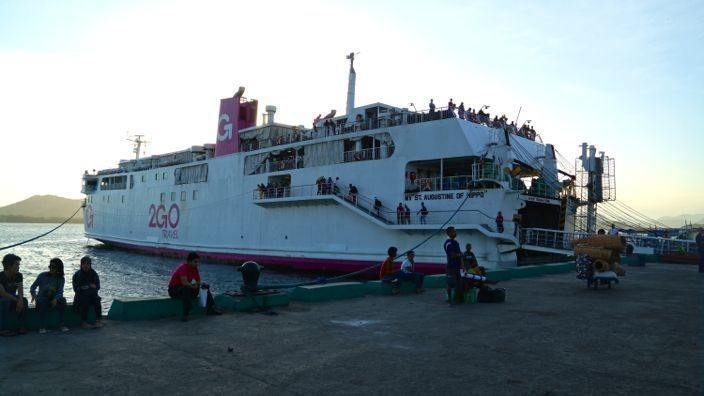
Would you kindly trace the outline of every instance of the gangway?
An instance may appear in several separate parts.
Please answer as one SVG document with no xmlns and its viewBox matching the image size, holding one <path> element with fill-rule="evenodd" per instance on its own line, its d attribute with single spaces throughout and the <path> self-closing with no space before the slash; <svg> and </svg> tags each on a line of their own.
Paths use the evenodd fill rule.
<svg viewBox="0 0 704 396">
<path fill-rule="evenodd" d="M 526 228 L 521 230 L 520 234 L 521 248 L 526 250 L 567 255 L 573 255 L 572 241 L 589 235 L 588 233 L 580 232 L 569 232 L 551 229 L 533 228 Z"/>
</svg>

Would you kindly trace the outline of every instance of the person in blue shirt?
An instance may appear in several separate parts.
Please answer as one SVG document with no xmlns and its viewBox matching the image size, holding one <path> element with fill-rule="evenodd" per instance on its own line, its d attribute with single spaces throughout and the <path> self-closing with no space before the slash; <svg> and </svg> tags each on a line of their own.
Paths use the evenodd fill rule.
<svg viewBox="0 0 704 396">
<path fill-rule="evenodd" d="M 447 258 L 446 274 L 447 284 L 447 295 L 450 306 L 462 301 L 462 284 L 460 274 L 460 270 L 462 266 L 462 252 L 458 242 L 455 240 L 457 233 L 453 226 L 447 228 L 446 233 L 448 237 L 444 244 L 444 248 Z M 453 287 L 455 291 L 454 302 L 452 296 L 452 291 Z"/>
<path fill-rule="evenodd" d="M 57 309 L 59 317 L 59 328 L 63 333 L 69 330 L 64 324 L 64 313 L 66 305 L 66 301 L 63 296 L 64 284 L 65 282 L 64 277 L 63 262 L 58 258 L 54 258 L 50 260 L 49 271 L 40 273 L 30 288 L 30 292 L 33 303 L 36 300 L 36 307 L 40 317 L 40 325 L 39 334 L 47 333 L 46 324 L 46 317 L 49 310 Z"/>
</svg>

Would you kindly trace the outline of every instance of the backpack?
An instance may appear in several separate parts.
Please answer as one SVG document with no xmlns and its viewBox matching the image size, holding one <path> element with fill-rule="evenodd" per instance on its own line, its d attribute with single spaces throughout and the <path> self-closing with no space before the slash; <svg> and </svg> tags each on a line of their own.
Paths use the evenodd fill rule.
<svg viewBox="0 0 704 396">
<path fill-rule="evenodd" d="M 478 294 L 477 301 L 481 303 L 493 303 L 504 302 L 505 298 L 506 292 L 504 288 L 499 288 L 493 289 L 489 287 L 484 287 L 479 290 Z"/>
</svg>

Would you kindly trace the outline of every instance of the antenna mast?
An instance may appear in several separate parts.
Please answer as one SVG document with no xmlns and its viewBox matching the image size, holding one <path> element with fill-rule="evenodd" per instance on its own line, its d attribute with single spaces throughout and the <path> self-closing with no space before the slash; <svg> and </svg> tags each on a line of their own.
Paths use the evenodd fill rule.
<svg viewBox="0 0 704 396">
<path fill-rule="evenodd" d="M 135 134 L 132 139 L 128 138 L 127 140 L 134 143 L 133 144 L 134 146 L 133 151 L 136 160 L 140 159 L 140 155 L 143 154 L 142 146 L 147 147 L 145 146 L 149 143 L 144 137 L 144 135 L 139 134 Z"/>
<path fill-rule="evenodd" d="M 354 121 L 354 118 L 352 114 L 354 110 L 355 94 L 356 74 L 353 63 L 356 53 L 352 52 L 346 56 L 346 59 L 350 60 L 350 64 L 347 95 L 346 112 L 348 122 Z"/>
</svg>

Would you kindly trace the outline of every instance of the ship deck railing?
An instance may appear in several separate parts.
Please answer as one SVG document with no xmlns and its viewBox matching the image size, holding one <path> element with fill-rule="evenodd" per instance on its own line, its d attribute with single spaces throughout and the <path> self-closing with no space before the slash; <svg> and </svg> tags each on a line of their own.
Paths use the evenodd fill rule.
<svg viewBox="0 0 704 396">
<path fill-rule="evenodd" d="M 586 237 L 595 234 L 584 232 L 570 232 L 552 229 L 532 228 L 521 229 L 520 236 L 520 240 L 522 245 L 529 250 L 562 251 L 569 253 L 573 250 L 572 243 L 574 240 Z M 685 240 L 656 237 L 643 236 L 621 233 L 619 235 L 625 238 L 626 242 L 631 245 L 637 250 L 644 251 L 641 248 L 651 249 L 653 254 L 669 254 L 673 253 L 686 254 L 697 254 L 697 248 L 695 240 Z"/>
<path fill-rule="evenodd" d="M 456 110 L 452 110 L 447 107 L 440 107 L 431 112 L 429 109 L 417 111 L 396 111 L 392 110 L 384 115 L 376 117 L 368 117 L 352 121 L 338 122 L 331 126 L 314 127 L 310 129 L 306 128 L 292 127 L 289 133 L 280 136 L 260 140 L 255 138 L 241 139 L 240 144 L 240 149 L 245 152 L 310 140 L 364 131 L 368 131 L 408 124 L 423 123 L 458 117 Z M 519 130 L 509 125 L 495 125 L 488 117 L 471 120 L 465 117 L 466 121 L 499 130 L 506 129 L 512 134 L 534 140 L 535 136 L 522 134 Z"/>
<path fill-rule="evenodd" d="M 287 134 L 271 138 L 263 139 L 249 138 L 240 140 L 240 150 L 245 152 L 316 139 L 364 131 L 369 131 L 397 126 L 405 124 L 412 124 L 429 122 L 452 118 L 457 118 L 456 113 L 448 108 L 437 108 L 433 113 L 428 110 L 416 111 L 390 112 L 384 115 L 376 117 L 369 117 L 349 122 L 336 123 L 334 127 L 330 126 L 315 127 L 311 129 L 294 127 Z"/>
<path fill-rule="evenodd" d="M 343 162 L 351 162 L 371 160 L 376 160 L 390 157 L 393 153 L 395 146 L 393 145 L 382 147 L 377 147 L 358 150 L 353 150 L 347 151 L 343 153 Z"/>
<path fill-rule="evenodd" d="M 253 190 L 253 201 L 273 201 L 294 198 L 311 197 L 322 198 L 334 196 L 341 199 L 347 204 L 370 215 L 387 224 L 398 225 L 443 224 L 456 212 L 453 210 L 428 210 L 428 214 L 424 218 L 419 211 L 413 211 L 408 214 L 399 212 L 384 205 L 378 208 L 374 207 L 374 200 L 361 194 L 351 194 L 343 183 L 335 184 L 322 183 L 318 184 L 266 188 Z M 497 232 L 493 217 L 481 210 L 475 209 L 458 210 L 452 219 L 452 224 L 478 224 L 488 231 Z M 504 232 L 513 232 L 510 224 Z"/>
</svg>

